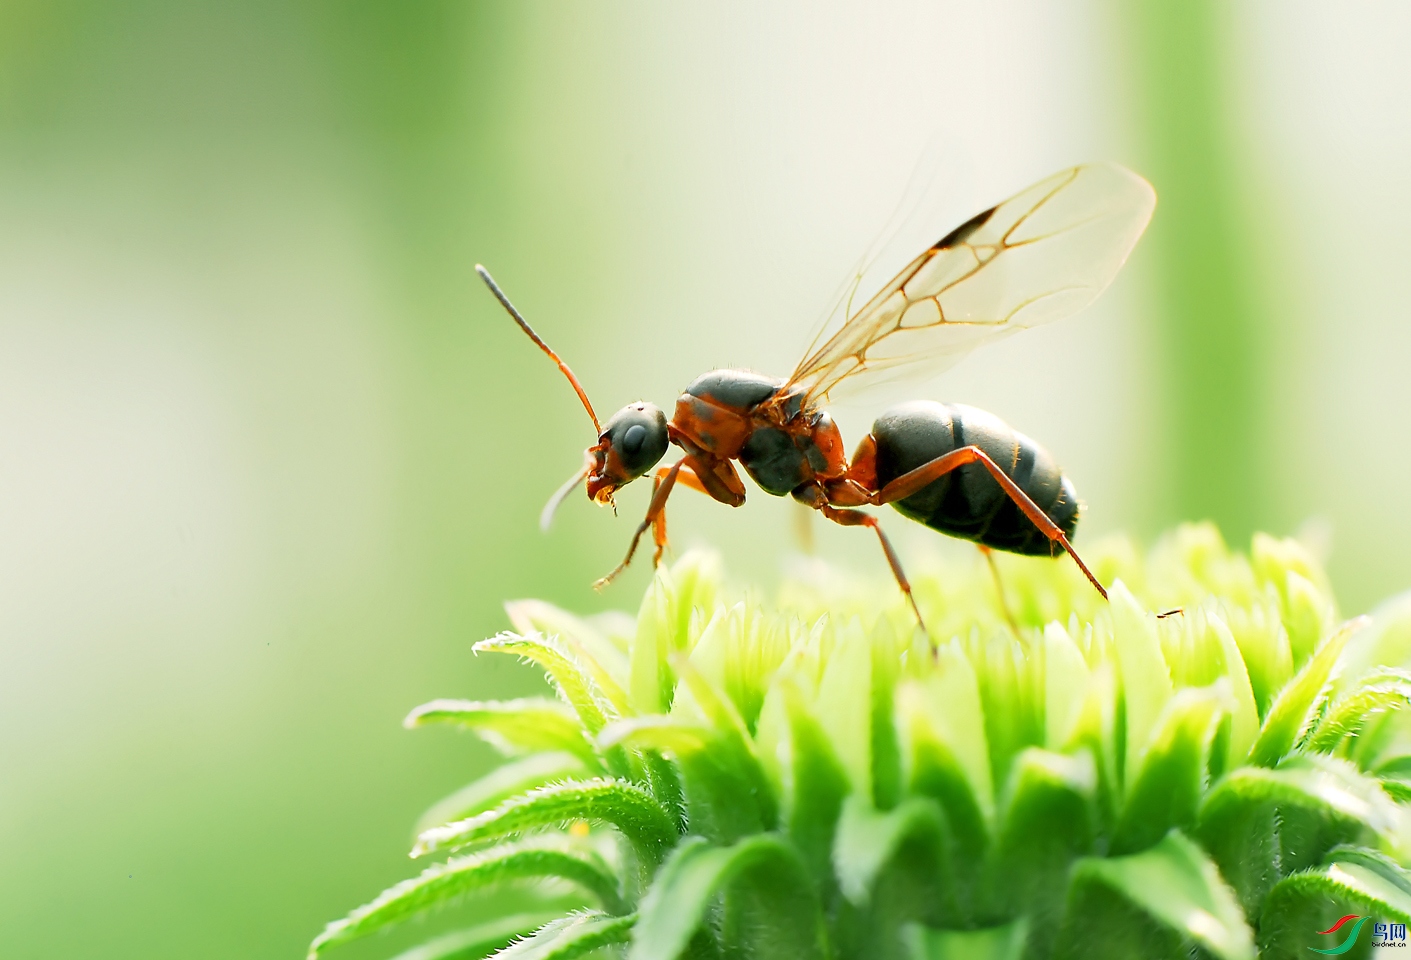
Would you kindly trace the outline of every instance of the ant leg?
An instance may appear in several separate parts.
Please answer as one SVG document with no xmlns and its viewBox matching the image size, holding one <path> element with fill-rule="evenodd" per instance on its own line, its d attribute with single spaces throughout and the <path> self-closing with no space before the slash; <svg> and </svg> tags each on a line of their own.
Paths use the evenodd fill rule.
<svg viewBox="0 0 1411 960">
<path fill-rule="evenodd" d="M 665 476 L 657 478 L 653 494 L 646 516 L 636 529 L 632 538 L 625 558 L 614 570 L 594 583 L 594 590 L 602 590 L 630 564 L 642 536 L 648 528 L 654 526 L 665 505 L 686 462 L 685 457 L 667 470 Z"/>
<path fill-rule="evenodd" d="M 1009 605 L 1001 576 L 993 556 L 993 550 L 982 544 L 975 544 L 986 560 L 994 581 L 1001 610 L 1012 631 L 1017 635 L 1019 631 L 1017 623 L 1014 618 Z"/>
<path fill-rule="evenodd" d="M 653 493 L 654 497 L 668 474 L 674 469 L 678 469 L 677 482 L 709 496 L 709 492 L 689 463 L 684 457 L 680 464 L 673 467 L 660 467 L 654 472 Z M 666 513 L 664 507 L 657 515 L 652 523 L 655 552 L 654 550 L 653 567 L 659 565 L 664 550 L 668 548 Z"/>
<path fill-rule="evenodd" d="M 982 450 L 974 446 L 965 446 L 939 457 L 893 480 L 872 496 L 872 503 L 882 505 L 906 498 L 953 470 L 970 463 L 978 463 L 985 467 L 1009 497 L 1048 539 L 1061 545 L 1105 600 L 1108 592 L 1092 573 L 1074 549 L 1065 534 L 1001 468 Z"/>
<path fill-rule="evenodd" d="M 878 536 L 888 562 L 899 586 L 905 595 L 921 628 L 925 631 L 925 625 L 913 595 L 911 586 L 902 568 L 900 560 L 876 517 L 858 510 L 839 509 L 820 502 L 816 507 L 829 519 L 844 526 L 866 526 L 872 528 Z"/>
</svg>

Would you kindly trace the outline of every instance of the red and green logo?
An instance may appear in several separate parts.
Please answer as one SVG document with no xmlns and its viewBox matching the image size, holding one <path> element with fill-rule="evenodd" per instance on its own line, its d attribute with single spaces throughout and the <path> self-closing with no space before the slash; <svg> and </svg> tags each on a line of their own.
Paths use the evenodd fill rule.
<svg viewBox="0 0 1411 960">
<path fill-rule="evenodd" d="M 1321 936 L 1335 933 L 1351 921 L 1356 921 L 1342 943 L 1335 947 L 1326 949 L 1310 947 L 1314 952 L 1327 955 L 1339 955 L 1348 952 L 1355 944 L 1362 927 L 1370 918 L 1366 916 L 1352 915 L 1345 915 L 1327 930 L 1317 932 Z"/>
</svg>

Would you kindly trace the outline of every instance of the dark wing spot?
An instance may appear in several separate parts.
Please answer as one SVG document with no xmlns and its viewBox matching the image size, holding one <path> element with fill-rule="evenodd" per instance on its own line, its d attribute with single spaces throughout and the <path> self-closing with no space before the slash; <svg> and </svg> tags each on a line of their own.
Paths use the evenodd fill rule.
<svg viewBox="0 0 1411 960">
<path fill-rule="evenodd" d="M 985 224 L 998 207 L 991 207 L 968 220 L 951 231 L 934 245 L 933 249 L 945 249 L 965 241 L 968 237 Z"/>
</svg>

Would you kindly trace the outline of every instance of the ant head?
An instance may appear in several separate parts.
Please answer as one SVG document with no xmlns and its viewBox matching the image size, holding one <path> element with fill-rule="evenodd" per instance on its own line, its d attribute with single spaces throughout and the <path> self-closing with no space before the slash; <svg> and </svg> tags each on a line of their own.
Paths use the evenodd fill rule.
<svg viewBox="0 0 1411 960">
<path fill-rule="evenodd" d="M 529 325 L 483 266 L 476 264 L 476 271 L 489 289 L 524 332 L 559 368 L 575 391 L 598 432 L 598 442 L 585 451 L 585 464 L 554 493 L 541 513 L 540 527 L 547 530 L 558 507 L 571 491 L 586 478 L 589 498 L 600 504 L 612 505 L 615 491 L 651 470 L 665 454 L 669 440 L 666 418 L 661 409 L 650 403 L 638 402 L 623 408 L 601 425 L 584 389 L 572 371 Z"/>
<path fill-rule="evenodd" d="M 616 490 L 650 471 L 663 458 L 668 446 L 667 420 L 662 410 L 653 404 L 640 401 L 622 408 L 606 421 L 602 428 L 598 443 L 586 451 L 590 464 L 587 480 L 587 491 L 590 498 L 599 504 L 611 504 Z"/>
</svg>

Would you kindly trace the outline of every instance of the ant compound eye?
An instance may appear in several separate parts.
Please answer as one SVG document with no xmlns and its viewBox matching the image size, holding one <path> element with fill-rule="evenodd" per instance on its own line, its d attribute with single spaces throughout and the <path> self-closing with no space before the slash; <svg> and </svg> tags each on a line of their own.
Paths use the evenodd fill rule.
<svg viewBox="0 0 1411 960">
<path fill-rule="evenodd" d="M 668 445 L 666 418 L 661 410 L 652 404 L 640 402 L 624 408 L 612 416 L 604 425 L 602 438 L 608 442 L 626 476 L 616 478 L 621 484 L 646 474 L 664 455 Z"/>
</svg>

